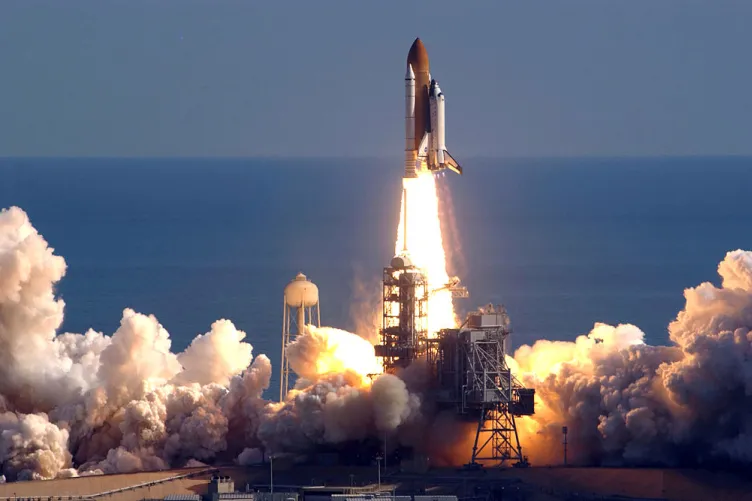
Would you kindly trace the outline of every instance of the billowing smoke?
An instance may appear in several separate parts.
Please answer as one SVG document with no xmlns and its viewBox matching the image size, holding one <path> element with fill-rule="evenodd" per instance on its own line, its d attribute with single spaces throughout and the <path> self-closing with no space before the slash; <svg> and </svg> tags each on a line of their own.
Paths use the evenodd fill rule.
<svg viewBox="0 0 752 501">
<path fill-rule="evenodd" d="M 232 376 L 241 372 L 250 365 L 252 358 L 252 346 L 241 341 L 246 337 L 244 332 L 236 329 L 232 322 L 228 320 L 220 320 L 213 323 L 211 331 L 205 335 L 199 335 L 183 353 L 177 357 L 184 370 L 176 378 L 176 382 L 205 384 L 216 383 L 224 385 L 228 384 Z"/>
<path fill-rule="evenodd" d="M 360 268 L 355 267 L 355 277 L 352 294 L 353 301 L 350 307 L 350 314 L 355 327 L 355 333 L 367 340 L 372 344 L 379 344 L 380 338 L 380 332 L 382 321 L 382 312 L 381 305 L 383 293 L 383 287 L 381 281 L 373 279 L 369 280 L 364 277 L 365 275 Z"/>
<path fill-rule="evenodd" d="M 218 320 L 182 353 L 172 353 L 169 333 L 156 317 L 125 309 L 118 329 L 110 336 L 90 330 L 84 334 L 59 333 L 64 305 L 54 292 L 67 267 L 17 207 L 0 212 L 0 477 L 9 480 L 123 472 L 223 462 L 255 464 L 271 452 L 305 453 L 322 447 L 335 447 L 356 441 L 385 439 L 392 449 L 401 443 L 432 455 L 435 464 L 456 462 L 460 446 L 466 453 L 470 427 L 434 407 L 426 391 L 429 380 L 425 366 L 416 363 L 398 376 L 380 374 L 372 344 L 358 335 L 331 328 L 308 327 L 287 349 L 292 368 L 299 378 L 284 403 L 264 400 L 273 370 L 266 355 L 254 356 L 244 333 L 228 320 Z M 752 451 L 752 252 L 734 251 L 720 265 L 721 287 L 706 283 L 685 292 L 686 306 L 669 327 L 671 346 L 646 346 L 642 331 L 631 325 L 596 325 L 592 332 L 571 342 L 542 342 L 520 348 L 509 362 L 523 381 L 537 390 L 536 416 L 519 420 L 524 447 L 534 463 L 560 462 L 561 426 L 569 426 L 570 461 L 589 464 L 652 464 L 749 463 Z"/>
<path fill-rule="evenodd" d="M 68 432 L 49 422 L 46 414 L 19 414 L 12 412 L 6 412 L 0 415 L 0 457 L 4 458 L 3 469 L 6 474 L 22 479 L 35 479 L 55 477 L 65 472 L 71 465 L 71 456 L 68 450 Z"/>
<path fill-rule="evenodd" d="M 705 283 L 685 291 L 686 305 L 669 327 L 671 346 L 649 346 L 644 343 L 642 331 L 631 325 L 612 326 L 597 324 L 589 335 L 579 337 L 573 342 L 539 341 L 533 345 L 520 348 L 514 357 L 525 382 L 537 390 L 537 415 L 522 421 L 532 459 L 541 462 L 561 462 L 562 425 L 568 426 L 569 457 L 573 462 L 588 464 L 666 465 L 744 463 L 752 461 L 752 294 L 752 252 L 738 250 L 728 253 L 718 267 L 722 282 L 720 287 Z"/>
<path fill-rule="evenodd" d="M 208 333 L 197 336 L 183 353 L 172 353 L 169 333 L 156 317 L 125 309 L 118 329 L 110 336 L 90 330 L 86 334 L 57 333 L 63 319 L 64 301 L 55 297 L 55 284 L 64 276 L 66 265 L 31 224 L 25 212 L 15 207 L 0 212 L 0 464 L 4 480 L 43 478 L 160 469 L 169 467 L 234 461 L 246 465 L 261 460 L 268 452 L 306 452 L 316 446 L 362 439 L 380 433 L 393 433 L 402 425 L 420 417 L 420 396 L 408 390 L 405 382 L 394 376 L 381 375 L 372 344 L 357 335 L 335 329 L 310 327 L 288 347 L 291 366 L 300 378 L 284 403 L 273 403 L 262 399 L 272 374 L 272 365 L 265 355 L 254 356 L 244 333 L 228 320 L 217 320 Z"/>
<path fill-rule="evenodd" d="M 381 369 L 370 343 L 357 335 L 336 329 L 308 326 L 305 332 L 289 345 L 287 351 L 291 367 L 300 377 L 285 404 L 269 406 L 267 415 L 262 417 L 258 435 L 261 440 L 277 450 L 303 451 L 322 444 L 337 444 L 395 432 L 399 426 L 419 416 L 420 396 L 410 392 L 402 379 L 389 374 L 379 375 Z"/>
</svg>

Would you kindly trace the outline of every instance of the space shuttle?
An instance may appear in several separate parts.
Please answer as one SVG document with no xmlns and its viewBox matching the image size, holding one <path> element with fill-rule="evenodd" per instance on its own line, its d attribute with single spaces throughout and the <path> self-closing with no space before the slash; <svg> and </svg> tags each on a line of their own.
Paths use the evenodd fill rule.
<svg viewBox="0 0 752 501">
<path fill-rule="evenodd" d="M 431 78 L 427 52 L 420 39 L 416 38 L 409 51 L 405 79 L 405 101 L 406 105 L 405 124 L 405 178 L 416 178 L 420 172 L 437 172 L 448 169 L 462 175 L 462 168 L 446 149 L 445 138 L 445 98 L 437 81 Z"/>
</svg>

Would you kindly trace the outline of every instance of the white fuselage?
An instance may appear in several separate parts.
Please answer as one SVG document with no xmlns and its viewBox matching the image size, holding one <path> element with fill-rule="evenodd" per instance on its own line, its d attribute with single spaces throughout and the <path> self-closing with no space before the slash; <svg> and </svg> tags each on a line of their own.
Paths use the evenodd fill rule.
<svg viewBox="0 0 752 501">
<path fill-rule="evenodd" d="M 417 177 L 418 173 L 424 171 L 438 171 L 448 168 L 461 175 L 462 169 L 447 151 L 445 139 L 445 98 L 436 80 L 430 80 L 430 85 L 425 93 L 416 91 L 416 79 L 412 66 L 408 64 L 405 80 L 405 178 Z M 416 109 L 426 109 L 426 106 L 417 106 L 419 100 L 426 100 L 428 105 L 428 120 L 416 121 Z M 425 124 L 424 130 L 416 130 L 416 122 Z M 415 141 L 419 137 L 421 141 Z"/>
</svg>

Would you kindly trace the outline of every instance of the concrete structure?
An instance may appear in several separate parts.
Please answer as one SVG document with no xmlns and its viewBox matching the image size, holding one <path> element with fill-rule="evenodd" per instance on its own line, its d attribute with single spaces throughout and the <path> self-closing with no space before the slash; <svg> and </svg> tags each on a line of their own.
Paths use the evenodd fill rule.
<svg viewBox="0 0 752 501">
<path fill-rule="evenodd" d="M 281 371 L 279 402 L 283 401 L 291 386 L 289 363 L 286 354 L 286 347 L 294 337 L 301 334 L 306 325 L 314 325 L 320 328 L 320 311 L 318 287 L 314 283 L 310 282 L 304 274 L 300 273 L 284 288 L 282 340 Z"/>
<path fill-rule="evenodd" d="M 217 501 L 220 499 L 226 499 L 225 495 L 235 493 L 235 484 L 231 477 L 226 475 L 222 476 L 216 475 L 211 478 L 208 488 L 208 493 L 209 501 Z"/>
</svg>

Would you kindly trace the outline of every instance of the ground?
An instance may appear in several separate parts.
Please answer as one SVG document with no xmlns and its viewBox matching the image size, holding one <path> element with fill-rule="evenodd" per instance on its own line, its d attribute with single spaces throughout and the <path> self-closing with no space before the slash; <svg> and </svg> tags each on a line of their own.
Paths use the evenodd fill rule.
<svg viewBox="0 0 752 501">
<path fill-rule="evenodd" d="M 381 477 L 386 485 L 394 485 L 400 490 L 424 490 L 428 493 L 452 493 L 460 497 L 477 496 L 485 500 L 489 491 L 503 492 L 503 498 L 536 501 L 571 499 L 576 494 L 578 499 L 605 499 L 609 496 L 618 496 L 622 499 L 707 500 L 752 500 L 752 481 L 733 473 L 696 470 L 604 468 L 534 468 L 491 470 L 469 472 L 447 469 L 432 470 L 424 474 L 392 474 Z M 0 498 L 40 498 L 44 501 L 74 497 L 103 498 L 114 501 L 132 501 L 161 498 L 169 494 L 196 493 L 205 495 L 210 477 L 215 473 L 232 476 L 238 491 L 250 488 L 268 489 L 269 471 L 268 466 L 247 468 L 235 467 L 202 468 L 84 477 L 80 478 L 0 484 Z M 274 482 L 276 490 L 283 490 L 292 485 L 321 485 L 358 486 L 369 485 L 376 487 L 376 467 L 308 466 L 286 464 L 282 461 L 275 461 Z"/>
</svg>

